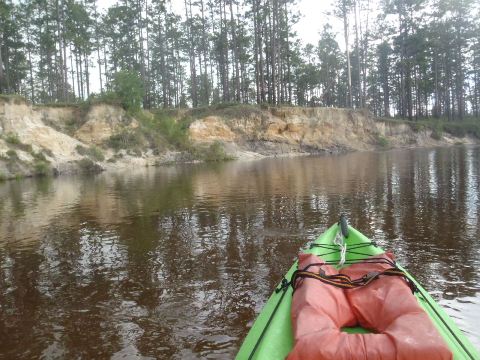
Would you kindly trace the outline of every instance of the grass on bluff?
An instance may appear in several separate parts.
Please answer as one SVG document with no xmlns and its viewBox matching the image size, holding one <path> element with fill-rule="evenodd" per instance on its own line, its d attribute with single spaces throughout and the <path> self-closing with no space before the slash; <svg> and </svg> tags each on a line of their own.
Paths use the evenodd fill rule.
<svg viewBox="0 0 480 360">
<path fill-rule="evenodd" d="M 45 176 L 50 174 L 52 172 L 48 163 L 44 161 L 36 161 L 34 164 L 34 166 L 35 174 L 41 176 Z"/>
<path fill-rule="evenodd" d="M 189 139 L 188 134 L 188 130 L 191 123 L 194 119 L 188 111 L 156 109 L 150 112 L 139 111 L 132 115 L 137 119 L 139 126 L 136 128 L 126 128 L 110 137 L 106 142 L 107 146 L 117 151 L 122 149 L 127 150 L 127 153 L 139 156 L 146 147 L 152 149 L 154 154 L 158 154 L 166 150 L 182 151 L 190 154 L 192 160 L 215 161 L 220 161 L 232 159 L 225 152 L 223 145 L 220 143 L 214 143 L 207 147 L 192 144 Z"/>
<path fill-rule="evenodd" d="M 14 94 L 0 94 L 0 100 L 6 101 L 8 102 L 12 102 L 15 104 L 29 104 L 29 101 L 24 97 L 20 95 Z"/>
<path fill-rule="evenodd" d="M 378 120 L 387 123 L 397 124 L 402 123 L 409 125 L 413 131 L 417 132 L 429 130 L 431 131 L 431 137 L 434 139 L 439 140 L 443 137 L 443 133 L 447 133 L 453 136 L 461 138 L 467 136 L 471 136 L 480 139 L 480 119 L 473 117 L 467 117 L 462 120 L 449 121 L 445 118 L 433 119 L 420 119 L 416 121 L 412 121 L 403 119 L 394 119 L 382 118 Z"/>
<path fill-rule="evenodd" d="M 389 143 L 388 139 L 383 136 L 380 134 L 376 134 L 376 141 L 379 146 L 383 148 L 388 148 L 390 144 Z"/>
<path fill-rule="evenodd" d="M 85 157 L 80 160 L 76 161 L 79 166 L 80 171 L 83 173 L 98 173 L 102 171 L 102 168 L 88 157 Z"/>
<path fill-rule="evenodd" d="M 6 153 L 7 157 L 8 155 L 9 160 L 14 160 L 18 159 L 18 155 L 16 151 L 12 149 L 9 149 Z"/>
<path fill-rule="evenodd" d="M 207 162 L 211 162 L 226 161 L 233 160 L 234 158 L 226 153 L 225 149 L 222 143 L 217 141 L 206 147 L 202 147 L 195 149 L 194 157 L 200 160 Z"/>
<path fill-rule="evenodd" d="M 106 145 L 116 150 L 124 149 L 136 152 L 146 147 L 152 148 L 156 153 L 168 149 L 185 150 L 189 147 L 188 134 L 188 123 L 172 116 L 172 112 L 156 110 L 152 113 L 148 113 L 144 111 L 139 111 L 133 115 L 138 121 L 140 125 L 136 128 L 126 128 L 119 132 L 113 135 L 107 140 Z"/>
<path fill-rule="evenodd" d="M 6 142 L 13 145 L 18 145 L 22 143 L 20 141 L 17 134 L 12 133 L 8 133 L 7 135 L 6 133 L 5 140 Z"/>
<path fill-rule="evenodd" d="M 229 103 L 223 103 L 214 105 L 189 109 L 186 115 L 194 119 L 202 118 L 209 116 L 217 116 L 221 118 L 229 120 L 230 119 L 243 118 L 255 116 L 264 119 L 266 118 L 265 109 L 262 109 L 262 106 L 258 105 L 249 104 Z"/>
<path fill-rule="evenodd" d="M 33 152 L 32 146 L 29 144 L 25 144 L 21 142 L 17 134 L 13 133 L 8 133 L 4 135 L 4 140 L 9 144 L 16 148 L 16 149 L 31 153 Z"/>
<path fill-rule="evenodd" d="M 83 155 L 88 156 L 88 157 L 97 161 L 104 161 L 105 157 L 101 149 L 97 146 L 93 145 L 88 148 L 85 147 L 81 145 L 77 145 L 76 148 L 77 152 L 81 155 Z"/>
</svg>

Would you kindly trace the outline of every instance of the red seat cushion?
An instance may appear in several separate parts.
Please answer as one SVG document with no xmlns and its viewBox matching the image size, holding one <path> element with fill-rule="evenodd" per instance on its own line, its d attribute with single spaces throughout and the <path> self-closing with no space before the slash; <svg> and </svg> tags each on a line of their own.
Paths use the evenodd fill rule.
<svg viewBox="0 0 480 360">
<path fill-rule="evenodd" d="M 383 276 L 364 287 L 343 290 L 310 278 L 301 279 L 293 296 L 291 312 L 295 344 L 287 359 L 292 360 L 325 359 L 400 360 L 409 360 L 452 359 L 453 355 L 441 337 L 428 316 L 419 305 L 403 278 L 392 276 Z M 358 263 L 342 269 L 341 273 L 348 275 L 353 279 L 373 271 L 381 271 L 391 267 L 387 264 L 374 264 Z M 319 257 L 309 254 L 300 254 L 299 259 L 299 270 L 310 264 L 323 262 Z M 372 334 L 348 334 L 340 330 L 346 326 L 361 326 L 372 331 Z M 338 272 L 331 266 L 323 264 L 322 268 L 329 276 Z M 312 266 L 307 270 L 318 273 L 319 266 Z"/>
</svg>

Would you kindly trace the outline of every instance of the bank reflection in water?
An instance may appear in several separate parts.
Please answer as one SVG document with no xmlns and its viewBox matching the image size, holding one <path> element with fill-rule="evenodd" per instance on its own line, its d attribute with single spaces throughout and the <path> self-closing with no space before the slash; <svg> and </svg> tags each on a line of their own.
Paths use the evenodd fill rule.
<svg viewBox="0 0 480 360">
<path fill-rule="evenodd" d="M 338 156 L 283 159 L 172 167 L 102 175 L 96 177 L 45 179 L 8 182 L 0 186 L 0 355 L 7 358 L 68 357 L 102 358 L 138 356 L 160 358 L 232 357 L 265 301 L 302 246 L 338 219 L 339 212 L 345 212 L 353 225 L 388 249 L 394 249 L 399 259 L 452 314 L 478 346 L 480 341 L 473 332 L 474 320 L 467 313 L 480 312 L 478 264 L 479 168 L 479 148 L 453 147 L 442 149 L 407 150 L 378 153 L 355 153 Z"/>
</svg>

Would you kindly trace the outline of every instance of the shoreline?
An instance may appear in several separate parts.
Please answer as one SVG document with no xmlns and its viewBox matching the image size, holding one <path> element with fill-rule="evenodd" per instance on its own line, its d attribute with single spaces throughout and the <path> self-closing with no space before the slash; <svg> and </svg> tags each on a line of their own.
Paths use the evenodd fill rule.
<svg viewBox="0 0 480 360">
<path fill-rule="evenodd" d="M 217 164 L 234 162 L 251 162 L 260 160 L 275 159 L 290 159 L 300 157 L 318 156 L 320 157 L 339 156 L 357 152 L 362 153 L 375 153 L 399 150 L 429 149 L 442 148 L 446 148 L 454 146 L 480 146 L 480 141 L 475 142 L 455 143 L 448 143 L 430 146 L 407 146 L 401 147 L 379 148 L 364 150 L 347 149 L 340 151 L 327 150 L 308 153 L 307 152 L 301 153 L 296 152 L 270 155 L 266 155 L 258 154 L 229 159 L 230 160 L 212 161 L 191 160 L 189 161 L 170 161 L 158 162 L 158 157 L 144 158 L 131 158 L 134 160 L 142 159 L 146 162 L 140 166 L 143 169 L 154 168 L 158 169 L 163 168 L 187 165 L 212 164 Z M 125 171 L 139 167 L 138 163 L 132 162 L 124 162 L 117 165 L 104 164 L 99 171 L 91 172 L 84 172 L 76 170 L 59 172 L 59 171 L 47 175 L 41 174 L 29 174 L 0 179 L 0 184 L 16 180 L 46 178 L 54 178 L 76 176 L 94 176 L 100 174 L 105 174 Z"/>
<path fill-rule="evenodd" d="M 130 114 L 117 105 L 97 103 L 84 108 L 46 106 L 36 107 L 18 99 L 0 99 L 0 181 L 38 176 L 56 176 L 66 174 L 95 173 L 120 169 L 225 161 L 229 160 L 244 161 L 259 159 L 321 155 L 326 156 L 358 151 L 381 151 L 400 148 L 422 148 L 480 143 L 480 123 L 449 124 L 451 133 L 438 128 L 440 123 L 413 122 L 376 118 L 364 110 L 329 108 L 279 107 L 262 107 L 239 104 L 221 108 L 180 110 L 176 112 L 146 111 Z"/>
</svg>

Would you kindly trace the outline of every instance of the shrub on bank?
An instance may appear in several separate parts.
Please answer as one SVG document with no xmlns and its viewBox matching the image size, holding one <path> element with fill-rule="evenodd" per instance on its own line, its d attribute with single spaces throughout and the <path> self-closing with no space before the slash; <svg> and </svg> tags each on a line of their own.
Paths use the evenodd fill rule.
<svg viewBox="0 0 480 360">
<path fill-rule="evenodd" d="M 17 134 L 13 133 L 7 133 L 4 137 L 5 142 L 9 143 L 11 145 L 17 149 L 27 152 L 32 152 L 33 150 L 31 145 L 29 144 L 25 144 L 21 142 Z"/>
<path fill-rule="evenodd" d="M 440 124 L 436 124 L 432 130 L 431 137 L 432 138 L 436 140 L 441 140 L 443 136 L 443 132 L 442 125 Z"/>
<path fill-rule="evenodd" d="M 449 122 L 451 123 L 444 123 L 442 126 L 443 130 L 447 133 L 451 134 L 453 136 L 461 138 L 465 137 L 467 133 L 467 130 L 464 124 L 459 123 L 455 123 Z"/>
<path fill-rule="evenodd" d="M 6 142 L 13 145 L 17 145 L 21 143 L 19 139 L 17 134 L 13 133 L 8 133 L 7 135 L 6 133 L 5 140 Z"/>
<path fill-rule="evenodd" d="M 109 147 L 117 151 L 121 149 L 128 149 L 136 147 L 140 147 L 144 144 L 143 137 L 140 132 L 136 129 L 131 130 L 125 129 L 120 132 L 111 136 L 106 143 Z"/>
<path fill-rule="evenodd" d="M 215 142 L 206 147 L 205 146 L 193 147 L 189 148 L 189 152 L 193 158 L 197 160 L 201 160 L 207 162 L 213 162 L 233 160 L 234 158 L 227 154 L 222 143 L 216 140 Z"/>
<path fill-rule="evenodd" d="M 212 115 L 215 115 L 225 119 L 230 119 L 247 118 L 253 116 L 262 118 L 266 118 L 265 110 L 269 110 L 269 107 L 264 108 L 258 105 L 247 104 L 233 103 L 222 103 L 209 106 L 194 108 L 190 109 L 188 113 L 192 118 L 200 118 Z"/>
<path fill-rule="evenodd" d="M 141 109 L 142 101 L 144 93 L 143 83 L 138 73 L 134 71 L 128 71 L 120 71 L 115 74 L 112 83 L 113 89 L 115 94 L 121 102 L 123 108 L 129 112 L 133 114 Z"/>
<path fill-rule="evenodd" d="M 376 141 L 379 147 L 387 148 L 389 146 L 389 142 L 387 138 L 380 134 L 376 134 Z"/>
<path fill-rule="evenodd" d="M 81 155 L 85 155 L 88 156 L 97 161 L 104 161 L 105 157 L 101 149 L 97 146 L 93 145 L 88 148 L 85 147 L 81 145 L 77 145 L 76 148 L 77 152 Z"/>
<path fill-rule="evenodd" d="M 18 159 L 18 155 L 16 151 L 11 149 L 9 149 L 6 153 L 6 155 L 10 158 L 8 159 L 13 160 Z"/>
<path fill-rule="evenodd" d="M 159 153 L 167 148 L 171 148 L 179 150 L 187 150 L 190 146 L 188 139 L 188 128 L 189 124 L 188 120 L 177 120 L 171 115 L 169 111 L 163 111 L 157 110 L 152 114 L 139 110 L 134 116 L 140 125 L 136 128 L 124 129 L 110 137 L 106 142 L 107 146 L 117 151 L 121 149 L 125 149 L 135 153 L 139 153 L 143 147 L 149 147 L 155 153 Z"/>
<path fill-rule="evenodd" d="M 102 168 L 97 164 L 89 158 L 85 157 L 78 161 L 77 162 L 82 173 L 97 173 L 102 171 Z"/>
<path fill-rule="evenodd" d="M 446 118 L 435 119 L 429 118 L 423 118 L 416 121 L 401 119 L 376 119 L 379 121 L 394 123 L 398 124 L 399 123 L 408 124 L 414 132 L 418 132 L 428 130 L 432 131 L 431 137 L 439 141 L 443 136 L 444 132 L 456 137 L 462 138 L 468 135 L 480 139 L 480 118 L 468 117 L 463 120 L 448 121 Z"/>
<path fill-rule="evenodd" d="M 50 162 L 46 157 L 44 153 L 41 151 L 36 152 L 32 150 L 30 153 L 33 157 L 34 159 L 38 161 L 42 161 L 48 163 Z"/>
<path fill-rule="evenodd" d="M 45 176 L 49 174 L 50 174 L 50 169 L 49 164 L 43 161 L 36 161 L 34 165 L 35 173 L 36 175 Z"/>
<path fill-rule="evenodd" d="M 8 102 L 12 101 L 15 104 L 27 104 L 29 103 L 27 99 L 24 97 L 20 95 L 14 94 L 0 94 L 0 100 L 8 101 Z"/>
</svg>

